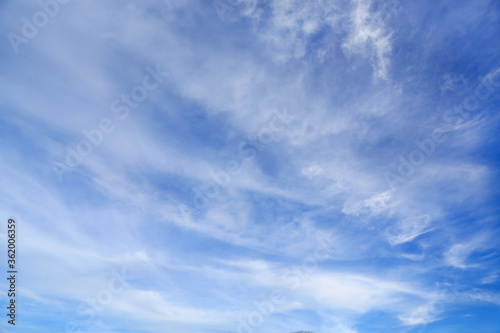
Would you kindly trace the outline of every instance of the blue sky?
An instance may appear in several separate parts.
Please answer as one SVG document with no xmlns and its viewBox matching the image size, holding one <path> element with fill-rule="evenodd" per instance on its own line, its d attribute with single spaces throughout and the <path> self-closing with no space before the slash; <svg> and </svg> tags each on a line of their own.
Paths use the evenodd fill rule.
<svg viewBox="0 0 500 333">
<path fill-rule="evenodd" d="M 0 233 L 0 244 L 6 249 L 6 220 L 12 215 L 18 220 L 18 314 L 16 328 L 2 318 L 2 332 L 113 332 L 268 333 L 309 331 L 314 333 L 415 332 L 500 332 L 499 138 L 500 74 L 500 5 L 498 1 L 230 0 L 116 1 L 9 1 L 0 2 L 0 67 L 0 145 L 0 212 L 5 224 Z M 9 289 L 3 278 L 0 290 Z M 1 297 L 3 309 L 9 299 Z"/>
</svg>

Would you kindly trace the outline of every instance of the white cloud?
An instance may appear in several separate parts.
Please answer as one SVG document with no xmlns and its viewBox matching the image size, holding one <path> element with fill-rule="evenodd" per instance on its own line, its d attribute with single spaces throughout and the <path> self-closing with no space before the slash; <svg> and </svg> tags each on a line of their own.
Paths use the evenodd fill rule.
<svg viewBox="0 0 500 333">
<path fill-rule="evenodd" d="M 464 269 L 468 268 L 479 267 L 479 264 L 468 264 L 468 259 L 475 251 L 490 248 L 488 243 L 489 237 L 485 234 L 479 234 L 473 238 L 468 241 L 454 244 L 448 249 L 444 255 L 444 260 L 446 264 L 455 267 Z"/>
<path fill-rule="evenodd" d="M 393 227 L 388 232 L 387 239 L 391 245 L 398 245 L 404 243 L 409 242 L 421 235 L 429 232 L 435 229 L 431 225 L 431 219 L 429 215 L 422 215 L 420 216 L 410 217 L 399 222 Z"/>
<path fill-rule="evenodd" d="M 431 322 L 443 314 L 434 309 L 438 298 L 426 278 L 435 277 L 426 251 L 444 249 L 444 264 L 460 268 L 484 267 L 470 263 L 470 255 L 490 245 L 485 235 L 463 242 L 463 229 L 447 222 L 450 203 L 480 207 L 493 169 L 462 156 L 485 143 L 483 130 L 489 120 L 476 115 L 471 122 L 447 125 L 446 132 L 453 139 L 440 147 L 404 186 L 388 191 L 382 175 L 392 156 L 397 156 L 421 127 L 434 127 L 435 115 L 428 119 L 427 106 L 437 103 L 423 93 L 430 84 L 406 73 L 403 82 L 391 82 L 395 28 L 387 18 L 385 5 L 363 0 L 353 1 L 351 6 L 342 1 L 271 1 L 261 8 L 256 1 L 245 1 L 233 11 L 240 21 L 220 22 L 210 3 L 180 0 L 175 2 L 73 2 L 23 50 L 28 57 L 6 58 L 5 74 L 0 81 L 7 110 L 1 120 L 13 129 L 0 158 L 2 193 L 0 209 L 5 217 L 14 212 L 20 217 L 26 276 L 22 291 L 31 302 L 53 306 L 68 316 L 74 315 L 78 304 L 102 289 L 112 268 L 126 266 L 139 278 L 105 310 L 96 326 L 104 332 L 108 320 L 126 318 L 138 330 L 146 323 L 156 328 L 200 332 L 234 329 L 234 320 L 274 288 L 288 288 L 281 278 L 288 267 L 296 267 L 318 247 L 317 234 L 332 234 L 332 252 L 278 310 L 275 323 L 286 317 L 298 327 L 314 326 L 304 312 L 324 317 L 334 311 L 336 316 L 320 331 L 359 332 L 358 319 L 372 311 L 384 311 L 410 326 Z M 193 209 L 194 190 L 215 182 L 209 174 L 223 170 L 228 160 L 239 159 L 237 145 L 270 126 L 274 109 L 287 110 L 295 117 L 277 139 L 262 150 L 200 211 Z M 83 137 L 81 130 L 93 128 L 105 116 L 116 120 L 116 130 L 59 184 L 49 163 L 65 158 L 65 146 L 74 147 Z M 172 75 L 122 122 L 110 110 L 111 102 L 140 82 L 146 66 L 158 64 Z M 427 236 L 419 254 L 402 253 L 397 245 L 410 243 L 429 231 L 444 232 L 442 244 Z M 497 295 L 476 290 L 468 298 L 498 303 Z M 441 89 L 452 91 L 461 75 L 444 75 Z M 496 272 L 487 272 L 481 280 L 485 288 L 499 279 Z M 360 62 L 373 66 L 368 76 Z M 409 81 L 415 91 L 406 90 Z"/>
<path fill-rule="evenodd" d="M 366 58 L 371 60 L 374 71 L 374 76 L 381 79 L 388 79 L 390 63 L 390 58 L 392 51 L 392 46 L 391 41 L 392 37 L 392 33 L 386 26 L 381 14 L 371 10 L 372 4 L 370 0 L 356 0 L 354 9 L 351 15 L 351 19 L 352 29 L 347 40 L 342 45 L 348 54 L 360 54 Z"/>
<path fill-rule="evenodd" d="M 414 309 L 410 312 L 406 314 L 399 316 L 399 318 L 404 325 L 418 325 L 427 324 L 438 320 L 440 318 L 436 316 L 440 313 L 436 309 L 436 305 L 433 301 L 428 303 Z"/>
</svg>

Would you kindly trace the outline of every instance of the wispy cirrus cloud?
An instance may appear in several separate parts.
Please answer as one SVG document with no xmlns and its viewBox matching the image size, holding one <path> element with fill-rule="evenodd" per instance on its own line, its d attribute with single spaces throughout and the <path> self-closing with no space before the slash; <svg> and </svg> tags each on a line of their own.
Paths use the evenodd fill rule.
<svg viewBox="0 0 500 333">
<path fill-rule="evenodd" d="M 142 332 L 217 332 L 236 331 L 245 323 L 255 331 L 390 332 L 425 327 L 431 331 L 441 329 L 433 323 L 484 324 L 494 332 L 497 318 L 480 316 L 484 307 L 494 314 L 498 312 L 497 200 L 498 166 L 495 153 L 500 90 L 498 65 L 495 61 L 498 7 L 492 2 L 459 2 L 455 4 L 406 3 L 365 1 L 242 1 L 221 21 L 210 1 L 68 2 L 17 54 L 6 37 L 0 47 L 3 75 L 0 79 L 2 107 L 0 211 L 6 216 L 16 215 L 20 222 L 19 243 L 25 277 L 21 284 L 26 306 L 19 327 L 25 332 L 64 331 L 70 322 L 83 330 Z M 116 127 L 78 165 L 58 179 L 52 163 L 63 161 L 105 117 Z M 437 127 L 447 136 L 403 182 L 389 188 L 383 173 L 396 171 Z M 37 4 L 1 3 L 1 31 L 19 31 L 23 18 L 41 10 Z M 169 75 L 139 103 L 132 98 L 148 74 L 148 67 Z M 128 276 L 126 289 L 105 299 L 115 272 Z M 278 289 L 287 297 L 270 312 L 259 308 Z M 313 260 L 322 241 L 329 239 L 331 252 L 320 260 Z M 457 316 L 455 310 L 478 316 Z M 469 115 L 462 118 L 455 106 Z M 467 28 L 455 26 L 458 18 Z M 262 316 L 260 325 L 249 325 Z M 442 295 L 452 289 L 454 297 Z"/>
</svg>

